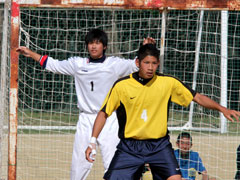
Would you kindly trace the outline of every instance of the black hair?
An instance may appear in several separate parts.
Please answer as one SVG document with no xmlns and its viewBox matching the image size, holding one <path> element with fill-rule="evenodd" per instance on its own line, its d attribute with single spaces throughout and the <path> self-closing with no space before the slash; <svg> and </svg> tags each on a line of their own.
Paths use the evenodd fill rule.
<svg viewBox="0 0 240 180">
<path fill-rule="evenodd" d="M 179 134 L 177 138 L 177 142 L 178 144 L 181 138 L 186 138 L 190 139 L 190 140 L 192 144 L 192 138 L 190 134 L 191 133 L 185 132 L 183 132 Z"/>
<path fill-rule="evenodd" d="M 107 47 L 108 42 L 108 38 L 106 33 L 102 30 L 98 29 L 93 29 L 89 31 L 85 37 L 85 41 L 86 47 L 90 42 L 94 42 L 95 40 L 99 41 L 104 45 L 102 46 Z M 104 52 L 105 54 L 105 49 Z"/>
<path fill-rule="evenodd" d="M 140 62 L 142 60 L 147 56 L 154 56 L 159 62 L 159 58 L 160 52 L 156 47 L 154 44 L 144 44 L 146 45 L 142 45 L 139 49 L 137 56 Z"/>
</svg>

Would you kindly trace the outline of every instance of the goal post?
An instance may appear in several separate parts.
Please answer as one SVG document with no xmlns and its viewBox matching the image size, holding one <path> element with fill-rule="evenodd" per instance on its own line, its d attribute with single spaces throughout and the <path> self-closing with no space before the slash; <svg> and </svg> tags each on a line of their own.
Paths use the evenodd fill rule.
<svg viewBox="0 0 240 180">
<path fill-rule="evenodd" d="M 15 49 L 20 45 L 26 46 L 42 55 L 46 54 L 54 58 L 61 60 L 74 56 L 88 57 L 84 41 L 85 34 L 92 28 L 101 28 L 108 34 L 109 40 L 107 55 L 114 55 L 134 59 L 136 53 L 144 38 L 150 36 L 156 40 L 156 44 L 160 51 L 161 66 L 158 71 L 175 76 L 197 91 L 208 96 L 225 106 L 235 109 L 240 111 L 240 65 L 239 61 L 240 53 L 239 42 L 240 25 L 238 19 L 240 15 L 240 5 L 237 0 L 225 1 L 204 0 L 196 1 L 188 1 L 122 0 L 29 0 L 12 0 L 8 15 L 10 34 L 4 35 L 10 43 L 1 58 L 1 64 L 6 60 L 6 72 L 1 71 L 1 81 L 8 85 L 4 87 L 9 96 L 5 98 L 4 108 L 9 107 L 9 114 L 1 112 L 9 117 L 9 124 L 3 124 L 8 131 L 8 164 L 4 160 L 1 164 L 0 179 L 69 179 L 73 140 L 78 118 L 77 98 L 75 92 L 74 79 L 71 77 L 50 73 L 41 68 L 38 63 L 17 54 Z M 210 175 L 219 179 L 233 179 L 235 171 L 235 152 L 240 139 L 239 125 L 235 123 L 227 123 L 226 119 L 217 112 L 204 109 L 196 104 L 192 103 L 189 108 L 183 108 L 174 104 L 170 104 L 168 125 L 173 145 L 179 132 L 186 131 L 192 132 L 195 150 L 200 153 Z M 104 171 L 99 154 L 88 179 L 101 179 Z M 5 103 L 8 99 L 10 104 Z"/>
<path fill-rule="evenodd" d="M 0 1 L 0 42 L 1 48 L 0 46 L 1 61 L 0 65 L 1 69 L 0 78 L 1 76 L 1 81 L 0 85 L 1 89 L 0 94 L 1 99 L 0 108 L 0 178 L 4 171 L 5 173 L 6 171 L 6 166 L 4 162 L 7 160 L 8 149 L 7 148 L 7 129 L 6 127 L 8 122 L 9 112 L 9 106 L 8 96 L 9 92 L 8 79 L 10 79 L 10 77 L 8 71 L 9 64 L 8 63 L 9 58 L 8 53 L 9 46 L 8 39 L 8 35 L 9 25 L 8 21 L 9 13 L 8 9 L 9 9 L 11 2 L 8 2 Z"/>
<path fill-rule="evenodd" d="M 227 70 L 228 49 L 227 45 L 228 39 L 227 40 L 228 34 L 228 12 L 226 11 L 221 11 L 221 97 L 220 104 L 223 106 L 227 107 L 227 76 L 228 68 Z M 226 133 L 227 131 L 227 123 L 226 118 L 222 115 L 224 114 L 220 114 L 221 124 L 221 131 L 222 133 Z"/>
</svg>

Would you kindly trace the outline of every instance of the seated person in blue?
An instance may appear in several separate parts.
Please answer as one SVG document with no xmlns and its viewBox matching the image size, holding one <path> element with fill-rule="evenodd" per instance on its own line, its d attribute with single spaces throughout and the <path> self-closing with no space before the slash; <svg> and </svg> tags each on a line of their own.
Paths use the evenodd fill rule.
<svg viewBox="0 0 240 180">
<path fill-rule="evenodd" d="M 240 180 L 240 144 L 237 149 L 237 171 L 235 176 L 235 180 Z"/>
<path fill-rule="evenodd" d="M 187 132 L 183 132 L 178 135 L 178 136 L 176 144 L 178 148 L 178 149 L 174 151 L 175 155 L 177 160 L 182 174 L 182 178 L 188 180 L 195 180 L 196 176 L 196 173 L 202 174 L 202 180 L 208 180 L 208 177 L 206 169 L 203 164 L 201 159 L 198 153 L 191 150 L 190 150 L 192 146 L 192 139 L 191 135 Z"/>
</svg>

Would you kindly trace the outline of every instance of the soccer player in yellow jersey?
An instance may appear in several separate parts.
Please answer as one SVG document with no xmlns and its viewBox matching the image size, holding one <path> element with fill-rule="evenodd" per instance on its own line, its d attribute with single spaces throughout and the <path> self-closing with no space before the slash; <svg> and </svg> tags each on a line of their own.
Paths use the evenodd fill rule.
<svg viewBox="0 0 240 180">
<path fill-rule="evenodd" d="M 136 63 L 139 68 L 138 72 L 129 75 L 116 81 L 110 90 L 99 112 L 95 121 L 91 140 L 89 146 L 86 151 L 86 159 L 90 162 L 94 162 L 94 155 L 91 154 L 96 148 L 96 139 L 104 126 L 107 118 L 116 110 L 119 126 L 119 130 L 118 135 L 120 139 L 117 149 L 108 169 L 104 176 L 104 179 L 111 180 L 139 180 L 145 164 L 149 164 L 154 180 L 181 180 L 181 173 L 170 142 L 167 128 L 167 124 L 169 103 L 173 102 L 186 107 L 189 105 L 192 100 L 206 108 L 218 110 L 223 113 L 226 118 L 233 122 L 233 117 L 238 121 L 240 116 L 240 112 L 225 108 L 209 98 L 196 92 L 177 79 L 171 76 L 155 73 L 159 65 L 159 51 L 153 44 L 147 44 L 140 47 Z"/>
</svg>

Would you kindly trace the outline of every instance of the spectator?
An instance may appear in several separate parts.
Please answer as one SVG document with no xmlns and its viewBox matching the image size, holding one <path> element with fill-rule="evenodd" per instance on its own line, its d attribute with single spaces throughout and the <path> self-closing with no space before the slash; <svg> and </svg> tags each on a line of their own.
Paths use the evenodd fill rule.
<svg viewBox="0 0 240 180">
<path fill-rule="evenodd" d="M 192 139 L 191 135 L 187 132 L 183 132 L 178 135 L 176 144 L 178 148 L 178 149 L 174 151 L 175 155 L 177 160 L 182 174 L 182 178 L 185 180 L 195 180 L 196 176 L 196 173 L 198 173 L 202 175 L 202 180 L 208 180 L 208 177 L 206 169 L 203 164 L 198 152 L 197 152 L 190 150 L 192 147 Z"/>
<path fill-rule="evenodd" d="M 240 180 L 240 144 L 237 149 L 237 157 L 236 161 L 237 165 L 237 171 L 235 176 L 235 180 Z"/>
</svg>

